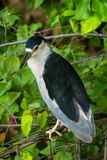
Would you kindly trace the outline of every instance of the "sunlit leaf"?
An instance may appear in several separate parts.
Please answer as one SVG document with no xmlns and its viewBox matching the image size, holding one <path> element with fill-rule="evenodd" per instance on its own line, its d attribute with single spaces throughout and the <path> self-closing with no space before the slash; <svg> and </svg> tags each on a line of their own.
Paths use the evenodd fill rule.
<svg viewBox="0 0 107 160">
<path fill-rule="evenodd" d="M 69 16 L 70 16 L 74 15 L 74 11 L 72 10 L 65 10 L 62 14 L 62 16 L 66 16 L 64 17 Z"/>
<path fill-rule="evenodd" d="M 83 21 L 81 21 L 81 30 L 82 34 L 86 34 L 96 29 L 101 23 L 100 19 L 96 18 L 98 17 L 93 16 Z"/>
<path fill-rule="evenodd" d="M 30 132 L 33 119 L 33 118 L 28 110 L 26 112 L 25 110 L 21 118 L 21 128 L 23 133 L 27 138 L 29 134 L 29 132 Z"/>
<path fill-rule="evenodd" d="M 32 154 L 31 156 L 30 152 L 26 151 L 24 151 L 21 153 L 21 157 L 23 157 L 20 159 L 25 160 L 32 160 Z"/>
</svg>

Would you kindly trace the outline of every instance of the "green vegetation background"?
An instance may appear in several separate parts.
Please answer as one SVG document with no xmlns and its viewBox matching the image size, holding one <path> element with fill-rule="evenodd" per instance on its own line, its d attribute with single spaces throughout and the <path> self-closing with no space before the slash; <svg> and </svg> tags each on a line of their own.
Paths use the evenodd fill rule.
<svg viewBox="0 0 107 160">
<path fill-rule="evenodd" d="M 53 0 L 26 0 L 22 1 L 12 0 L 7 1 L 5 0 L 0 2 L 0 43 L 4 43 L 21 40 L 25 40 L 30 36 L 36 33 L 46 36 L 70 33 L 82 33 L 83 37 L 74 37 L 55 39 L 49 41 L 50 44 L 54 45 L 53 49 L 67 59 L 75 68 L 81 77 L 87 90 L 89 96 L 94 104 L 92 108 L 95 113 L 107 113 L 107 46 L 107 39 L 91 37 L 87 37 L 86 34 L 90 32 L 107 34 L 107 1 L 105 0 Z M 56 120 L 43 101 L 37 87 L 35 79 L 27 65 L 22 69 L 20 69 L 20 64 L 25 53 L 25 44 L 20 44 L 1 48 L 0 49 L 0 125 L 1 123 L 0 132 L 0 152 L 7 151 L 12 146 L 11 150 L 17 151 L 13 154 L 0 158 L 0 160 L 21 160 L 71 160 L 75 159 L 76 145 L 77 140 L 73 134 L 68 132 L 63 127 L 61 131 L 63 134 L 62 138 L 55 135 L 57 142 L 50 142 L 46 139 L 45 134 L 46 130 L 53 126 Z M 96 120 L 97 136 L 92 144 L 82 144 L 81 149 L 81 160 L 99 160 L 103 159 L 104 149 L 104 143 L 105 129 L 107 126 L 107 120 L 104 119 Z M 22 148 L 23 148 L 24 144 L 29 145 L 23 149 L 18 148 L 21 144 Z M 18 127 L 7 127 L 4 125 L 15 125 Z M 25 140 L 33 141 L 32 146 Z M 39 137 L 40 140 L 34 140 L 35 137 Z M 41 134 L 44 137 L 40 138 Z M 17 148 L 14 148 L 15 144 Z"/>
</svg>

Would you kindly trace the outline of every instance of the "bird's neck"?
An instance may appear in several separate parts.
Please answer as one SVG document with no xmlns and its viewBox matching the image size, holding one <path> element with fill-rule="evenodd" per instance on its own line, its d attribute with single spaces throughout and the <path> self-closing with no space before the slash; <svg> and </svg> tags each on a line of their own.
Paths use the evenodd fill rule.
<svg viewBox="0 0 107 160">
<path fill-rule="evenodd" d="M 44 66 L 46 61 L 48 57 L 51 53 L 51 49 L 46 45 L 43 49 L 39 50 L 37 54 L 36 55 L 32 57 L 27 61 L 28 65 L 30 68 L 35 77 L 37 77 L 37 76 L 42 74 L 43 72 Z"/>
</svg>

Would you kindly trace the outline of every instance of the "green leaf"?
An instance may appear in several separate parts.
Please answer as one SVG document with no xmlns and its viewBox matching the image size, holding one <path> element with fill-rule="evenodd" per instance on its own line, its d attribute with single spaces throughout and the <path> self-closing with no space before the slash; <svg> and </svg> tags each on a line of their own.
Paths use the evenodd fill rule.
<svg viewBox="0 0 107 160">
<path fill-rule="evenodd" d="M 98 29 L 98 27 L 101 23 L 101 22 L 97 17 L 93 16 L 83 21 L 81 21 L 81 30 L 82 34 L 86 34 L 96 29 L 97 27 Z"/>
<path fill-rule="evenodd" d="M 17 40 L 23 40 L 28 38 L 29 34 L 28 26 L 25 24 L 26 25 L 21 25 L 19 26 L 16 34 L 17 36 Z"/>
<path fill-rule="evenodd" d="M 100 47 L 101 43 L 101 39 L 97 38 L 93 38 L 95 39 L 90 39 L 89 44 L 92 46 L 96 47 Z M 105 39 L 104 38 L 104 40 L 105 40 Z"/>
<path fill-rule="evenodd" d="M 4 70 L 5 72 L 4 65 L 4 57 L 0 57 L 0 79 L 3 79 L 5 77 Z"/>
<path fill-rule="evenodd" d="M 21 160 L 32 160 L 33 159 L 31 154 L 27 151 L 26 150 L 21 153 L 21 158 L 22 156 Z"/>
<path fill-rule="evenodd" d="M 107 2 L 105 2 L 105 3 L 100 0 L 93 0 L 92 3 L 92 10 L 99 18 L 102 22 L 107 22 L 107 14 L 106 16 L 107 10 Z"/>
<path fill-rule="evenodd" d="M 22 69 L 21 70 L 19 74 L 21 80 L 21 84 L 23 88 L 27 83 L 32 83 L 35 79 L 35 78 L 31 71 L 28 67 L 26 67 Z"/>
<path fill-rule="evenodd" d="M 0 152 L 1 152 L 7 149 L 6 147 L 0 147 Z"/>
<path fill-rule="evenodd" d="M 47 146 L 41 150 L 40 149 L 40 153 L 46 156 L 49 156 L 50 154 L 50 142 L 47 142 Z M 58 142 L 56 143 L 51 143 L 51 147 L 53 150 L 54 152 L 54 148 L 56 151 L 56 148 L 61 147 L 59 146 L 63 145 L 63 141 L 62 143 Z M 57 144 L 60 143 L 60 145 Z"/>
<path fill-rule="evenodd" d="M 36 109 L 40 108 L 40 103 L 39 102 L 36 102 L 29 104 L 28 108 L 31 109 L 33 109 L 38 108 Z"/>
<path fill-rule="evenodd" d="M 6 7 L 0 11 L 0 26 L 1 26 L 5 27 L 5 25 L 7 29 L 8 28 L 14 25 L 15 21 L 18 20 L 19 20 L 19 18 L 16 14 L 16 10 L 13 8 Z"/>
<path fill-rule="evenodd" d="M 18 70 L 20 66 L 19 58 L 17 57 L 12 57 L 14 56 L 10 57 L 7 57 L 5 63 L 5 69 L 7 74 L 12 74 Z"/>
<path fill-rule="evenodd" d="M 12 89 L 15 90 L 19 91 L 20 92 L 23 86 L 22 87 L 22 82 L 20 76 L 16 74 L 12 77 Z"/>
<path fill-rule="evenodd" d="M 73 32 L 78 32 L 79 30 L 79 23 L 77 21 L 73 20 L 72 19 L 71 17 L 69 20 L 69 21 L 72 28 Z"/>
<path fill-rule="evenodd" d="M 70 0 L 64 0 L 65 6 L 69 9 L 70 9 L 74 8 L 74 1 Z"/>
<path fill-rule="evenodd" d="M 104 46 L 104 50 L 107 51 L 107 38 L 104 38 L 103 41 Z"/>
<path fill-rule="evenodd" d="M 46 125 L 47 123 L 48 113 L 45 111 L 41 113 L 38 113 L 37 117 L 37 121 L 41 129 L 43 129 Z"/>
<path fill-rule="evenodd" d="M 1 104 L 0 107 L 0 120 L 2 119 L 3 111 L 4 113 L 5 109 Z"/>
<path fill-rule="evenodd" d="M 11 81 L 9 81 L 5 83 L 0 83 L 0 96 L 1 96 L 7 91 L 11 88 Z"/>
<path fill-rule="evenodd" d="M 14 160 L 21 160 L 20 156 L 18 155 L 17 154 L 14 158 Z"/>
<path fill-rule="evenodd" d="M 21 108 L 25 110 L 27 109 L 27 99 L 25 98 L 23 98 L 21 104 Z"/>
<path fill-rule="evenodd" d="M 86 19 L 90 16 L 89 11 L 90 13 L 90 0 L 76 0 L 75 3 L 76 6 L 75 15 L 73 18 L 73 19 L 78 20 L 82 20 Z"/>
<path fill-rule="evenodd" d="M 48 146 L 44 148 L 44 149 L 40 151 L 40 153 L 46 156 L 49 156 L 50 154 L 50 146 L 48 144 Z"/>
<path fill-rule="evenodd" d="M 15 102 L 9 106 L 9 108 L 10 112 L 15 113 L 19 112 L 19 105 Z"/>
<path fill-rule="evenodd" d="M 28 110 L 24 111 L 24 112 L 21 118 L 21 127 L 23 134 L 27 137 L 28 137 L 30 130 L 31 132 L 31 127 L 33 119 L 33 118 Z"/>
<path fill-rule="evenodd" d="M 43 5 L 41 4 L 45 1 L 43 0 L 35 0 L 35 2 L 34 7 L 37 8 L 41 5 Z"/>
<path fill-rule="evenodd" d="M 69 16 L 70 16 L 74 15 L 74 11 L 72 10 L 65 10 L 62 14 L 62 16 L 66 16 L 64 17 Z"/>
<path fill-rule="evenodd" d="M 58 151 L 54 157 L 54 160 L 60 160 L 58 159 L 63 160 L 73 160 L 72 156 L 70 152 L 60 151 L 59 153 Z"/>
<path fill-rule="evenodd" d="M 30 27 L 29 35 L 30 34 L 31 35 L 35 33 L 36 31 L 42 27 L 42 23 L 35 23 L 37 24 L 32 24 Z"/>
<path fill-rule="evenodd" d="M 51 24 L 51 27 L 55 26 L 58 22 L 59 24 L 59 19 L 60 17 L 61 16 L 57 15 Z"/>
<path fill-rule="evenodd" d="M 12 105 L 12 103 L 14 103 L 16 99 L 20 96 L 20 92 L 7 92 L 6 94 L 0 97 L 0 102 L 3 104 L 7 106 Z"/>
</svg>

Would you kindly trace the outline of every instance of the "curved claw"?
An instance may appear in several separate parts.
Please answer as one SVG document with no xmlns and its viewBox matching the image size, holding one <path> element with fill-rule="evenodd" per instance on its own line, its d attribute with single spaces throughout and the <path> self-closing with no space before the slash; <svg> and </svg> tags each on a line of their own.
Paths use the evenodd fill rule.
<svg viewBox="0 0 107 160">
<path fill-rule="evenodd" d="M 55 133 L 60 136 L 62 136 L 62 134 L 61 133 L 57 131 L 58 126 L 61 124 L 59 121 L 58 119 L 54 127 L 48 131 L 46 131 L 46 134 L 49 134 L 49 139 L 54 142 L 57 140 L 52 138 L 52 134 Z"/>
</svg>

